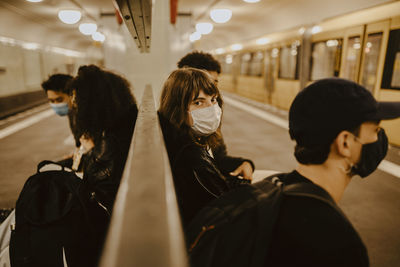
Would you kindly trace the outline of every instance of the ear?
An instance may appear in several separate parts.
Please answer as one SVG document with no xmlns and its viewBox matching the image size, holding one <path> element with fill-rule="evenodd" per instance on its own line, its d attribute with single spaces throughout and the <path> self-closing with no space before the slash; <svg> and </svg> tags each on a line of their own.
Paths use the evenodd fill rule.
<svg viewBox="0 0 400 267">
<path fill-rule="evenodd" d="M 350 144 L 352 141 L 351 139 L 352 135 L 347 131 L 343 131 L 339 133 L 333 142 L 337 152 L 340 155 L 347 158 L 351 156 Z"/>
</svg>

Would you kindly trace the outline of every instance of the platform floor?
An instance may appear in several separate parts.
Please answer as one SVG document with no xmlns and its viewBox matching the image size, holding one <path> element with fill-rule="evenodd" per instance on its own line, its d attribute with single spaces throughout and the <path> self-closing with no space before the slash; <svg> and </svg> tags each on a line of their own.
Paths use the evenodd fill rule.
<svg viewBox="0 0 400 267">
<path fill-rule="evenodd" d="M 339 204 L 360 234 L 367 246 L 369 251 L 371 266 L 376 267 L 387 267 L 400 266 L 400 177 L 378 170 L 365 180 L 355 177 L 346 191 L 342 200 Z M 52 114 L 47 114 L 43 119 L 29 126 L 4 137 L 0 139 L 0 208 L 14 207 L 19 193 L 24 183 L 28 177 L 36 172 L 36 166 L 42 159 L 58 160 L 72 152 L 74 144 L 68 125 L 67 117 L 62 117 Z M 286 129 L 243 110 L 232 104 L 231 100 L 238 101 L 264 114 L 275 116 L 284 122 L 287 118 L 287 113 L 225 92 L 225 105 L 223 119 L 222 132 L 230 154 L 253 159 L 257 169 L 271 169 L 284 172 L 292 170 L 296 165 L 293 153 L 294 144 L 290 139 Z M 0 133 L 49 110 L 44 106 L 17 118 L 0 121 Z M 399 149 L 392 147 L 386 160 L 395 163 L 400 163 Z"/>
</svg>

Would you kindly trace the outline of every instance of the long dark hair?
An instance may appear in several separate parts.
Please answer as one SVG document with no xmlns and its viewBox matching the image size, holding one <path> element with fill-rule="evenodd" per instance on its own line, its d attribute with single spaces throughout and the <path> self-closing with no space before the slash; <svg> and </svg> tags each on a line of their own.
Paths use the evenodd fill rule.
<svg viewBox="0 0 400 267">
<path fill-rule="evenodd" d="M 193 99 L 197 98 L 201 90 L 208 95 L 216 95 L 218 104 L 222 110 L 223 102 L 220 93 L 209 74 L 207 72 L 193 68 L 182 68 L 172 72 L 164 84 L 161 96 L 159 113 L 178 129 L 189 135 L 196 144 L 203 145 L 207 145 L 213 148 L 217 146 L 220 142 L 221 137 L 220 130 L 221 124 L 216 132 L 208 136 L 202 137 L 198 136 L 191 128 L 189 125 L 189 112 L 188 114 L 189 106 Z"/>
<path fill-rule="evenodd" d="M 86 66 L 81 66 L 78 71 L 78 75 L 70 84 L 72 91 L 72 110 L 76 123 L 80 135 L 84 135 L 93 139 L 95 143 L 104 131 L 112 128 L 118 121 L 118 119 L 125 115 L 136 103 L 130 89 L 130 85 L 128 81 L 122 77 L 111 72 L 103 70 L 93 64 Z"/>
</svg>

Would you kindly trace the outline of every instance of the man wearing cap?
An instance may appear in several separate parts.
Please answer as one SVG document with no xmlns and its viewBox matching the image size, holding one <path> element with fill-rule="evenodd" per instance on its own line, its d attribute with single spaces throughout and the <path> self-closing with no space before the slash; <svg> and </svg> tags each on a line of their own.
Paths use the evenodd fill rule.
<svg viewBox="0 0 400 267">
<path fill-rule="evenodd" d="M 317 81 L 308 86 L 297 95 L 291 106 L 289 114 L 289 132 L 291 137 L 296 143 L 294 154 L 298 162 L 298 166 L 292 173 L 278 175 L 282 182 L 286 185 L 298 183 L 307 183 L 320 193 L 324 201 L 315 198 L 294 196 L 285 196 L 272 240 L 265 266 L 370 266 L 366 247 L 355 229 L 337 205 L 353 176 L 358 175 L 364 178 L 373 172 L 386 155 L 388 147 L 388 140 L 384 130 L 379 127 L 380 120 L 400 118 L 400 102 L 377 102 L 368 90 L 357 84 L 347 80 L 332 78 Z"/>
</svg>

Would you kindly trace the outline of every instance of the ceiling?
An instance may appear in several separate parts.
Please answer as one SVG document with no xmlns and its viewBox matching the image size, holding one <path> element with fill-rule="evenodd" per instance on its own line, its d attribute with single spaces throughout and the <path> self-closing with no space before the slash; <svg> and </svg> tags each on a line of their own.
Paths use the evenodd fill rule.
<svg viewBox="0 0 400 267">
<path fill-rule="evenodd" d="M 196 42 L 195 47 L 198 49 L 209 50 L 256 38 L 262 35 L 294 28 L 306 25 L 312 25 L 333 17 L 354 11 L 382 4 L 396 1 L 388 0 L 262 0 L 258 3 L 251 4 L 238 0 L 178 0 L 178 14 L 187 14 L 177 18 L 177 25 L 183 24 L 187 24 L 189 14 L 193 29 L 196 22 L 212 22 L 208 14 L 212 8 L 230 8 L 233 12 L 232 19 L 224 24 L 214 24 L 214 30 L 208 35 L 203 36 L 201 40 Z M 116 19 L 112 19 L 115 11 L 112 0 L 44 0 L 40 3 L 31 3 L 24 0 L 0 0 L 0 37 L 10 37 L 20 40 L 84 51 L 95 45 L 90 36 L 84 36 L 78 30 L 76 25 L 68 25 L 61 22 L 57 16 L 58 11 L 65 8 L 84 9 L 82 21 L 94 21 L 105 30 L 114 31 L 118 26 Z M 158 1 L 170 2 L 167 0 L 153 0 L 156 6 Z"/>
<path fill-rule="evenodd" d="M 392 0 L 295 0 L 262 0 L 257 3 L 247 3 L 241 0 L 178 0 L 178 13 L 191 13 L 193 25 L 198 22 L 212 22 L 209 16 L 210 10 L 214 8 L 228 8 L 232 10 L 233 14 L 231 20 L 224 24 L 218 24 L 214 23 L 214 30 L 209 34 L 203 36 L 194 46 L 199 49 L 209 50 L 227 46 L 232 44 L 249 40 L 267 34 L 296 28 L 297 27 L 317 24 L 329 18 L 390 2 L 397 2 Z"/>
<path fill-rule="evenodd" d="M 45 0 L 39 3 L 33 3 L 22 0 L 0 0 L 0 36 L 13 38 L 24 41 L 35 42 L 45 45 L 49 45 L 72 49 L 84 50 L 88 47 L 93 45 L 94 43 L 90 36 L 85 36 L 79 32 L 77 25 L 68 25 L 61 22 L 57 16 L 59 10 L 64 9 L 79 9 L 83 13 L 80 22 L 96 22 L 100 28 L 103 27 L 101 19 L 104 16 L 114 16 L 115 11 L 112 0 Z"/>
</svg>

